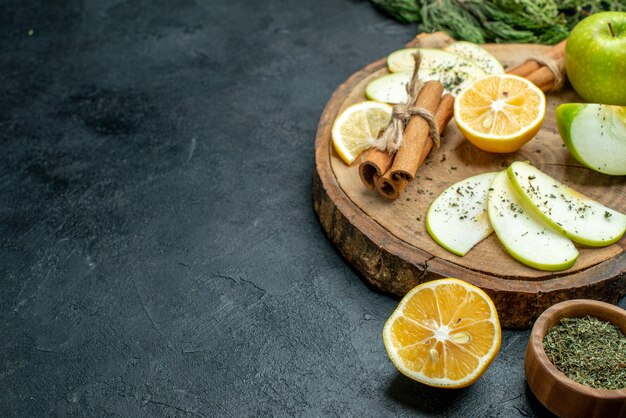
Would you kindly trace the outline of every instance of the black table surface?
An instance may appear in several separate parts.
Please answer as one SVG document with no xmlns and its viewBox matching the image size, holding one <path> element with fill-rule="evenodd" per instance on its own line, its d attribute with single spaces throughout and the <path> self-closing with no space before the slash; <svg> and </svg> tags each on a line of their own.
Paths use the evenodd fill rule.
<svg viewBox="0 0 626 418">
<path fill-rule="evenodd" d="M 530 331 L 504 331 L 501 352 L 481 379 L 468 389 L 445 391 L 422 386 L 399 374 L 388 358 L 381 339 L 382 326 L 399 301 L 369 288 L 326 239 L 312 208 L 311 187 L 316 126 L 322 110 L 334 89 L 356 70 L 398 48 L 416 34 L 418 27 L 399 25 L 362 0 L 193 0 L 0 1 L 0 318 L 0 416 L 420 416 L 543 416 L 547 414 L 526 385 L 522 360 Z"/>
</svg>

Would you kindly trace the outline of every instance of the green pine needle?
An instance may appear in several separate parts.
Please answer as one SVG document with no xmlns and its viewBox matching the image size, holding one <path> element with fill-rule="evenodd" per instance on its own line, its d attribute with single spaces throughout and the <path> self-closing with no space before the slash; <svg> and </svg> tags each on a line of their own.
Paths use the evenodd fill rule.
<svg viewBox="0 0 626 418">
<path fill-rule="evenodd" d="M 452 0 L 370 0 L 377 6 L 402 23 L 420 22 L 423 32 L 444 31 L 456 39 L 478 43 L 489 42 L 512 42 L 554 44 L 566 38 L 570 31 L 578 22 L 591 14 L 605 10 L 626 11 L 626 0 Z"/>
</svg>

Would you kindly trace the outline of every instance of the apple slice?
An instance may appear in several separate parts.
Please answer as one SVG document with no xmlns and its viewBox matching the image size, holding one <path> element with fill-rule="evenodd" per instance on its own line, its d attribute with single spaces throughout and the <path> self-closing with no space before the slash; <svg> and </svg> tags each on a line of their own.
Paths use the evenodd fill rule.
<svg viewBox="0 0 626 418">
<path fill-rule="evenodd" d="M 616 211 L 612 210 L 572 189 L 527 163 L 518 161 L 510 165 L 506 171 L 513 186 L 546 222 L 556 229 L 562 232 L 573 241 L 596 247 L 606 246 L 616 242 L 620 239 L 626 230 L 626 216 Z"/>
<path fill-rule="evenodd" d="M 426 229 L 433 239 L 445 249 L 459 256 L 463 256 L 473 247 L 493 232 L 486 213 L 486 203 L 488 190 L 490 185 L 497 173 L 484 173 L 463 180 L 451 186 L 442 192 L 432 203 L 426 217 Z"/>
<path fill-rule="evenodd" d="M 420 68 L 425 69 L 434 69 L 432 70 L 444 69 L 448 71 L 454 71 L 458 70 L 472 75 L 477 78 L 486 75 L 485 71 L 475 63 L 457 54 L 437 49 L 421 48 L 420 50 L 422 57 Z M 388 70 L 393 73 L 397 72 L 412 71 L 414 67 L 414 54 L 418 48 L 409 48 L 396 51 L 390 54 L 387 59 Z"/>
<path fill-rule="evenodd" d="M 365 91 L 366 97 L 369 99 L 385 103 L 396 104 L 405 102 L 407 98 L 406 86 L 410 81 L 413 71 L 406 71 L 383 75 L 367 84 Z M 478 77 L 458 69 L 449 69 L 442 67 L 430 69 L 420 67 L 418 74 L 420 81 L 428 81 L 435 80 L 441 82 L 447 92 L 457 95 L 459 92 Z"/>
<path fill-rule="evenodd" d="M 494 230 L 499 239 L 511 256 L 524 264 L 540 270 L 551 271 L 558 271 L 570 268 L 575 262 L 578 256 L 578 251 L 570 240 L 552 228 L 535 213 L 513 187 L 507 176 L 507 171 L 501 171 L 493 180 L 488 195 L 487 210 L 489 219 Z"/>
<path fill-rule="evenodd" d="M 594 104 L 567 103 L 556 107 L 556 121 L 563 141 L 572 155 L 581 163 L 593 170 L 610 175 L 626 175 L 626 106 L 617 106 Z"/>
<path fill-rule="evenodd" d="M 366 98 L 384 103 L 395 104 L 404 103 L 407 99 L 406 85 L 410 82 L 412 72 L 400 72 L 396 73 L 387 74 L 375 79 L 367 84 L 365 91 Z"/>
<path fill-rule="evenodd" d="M 457 41 L 444 48 L 444 50 L 461 56 L 471 61 L 481 68 L 486 74 L 500 74 L 505 72 L 499 61 L 484 48 L 474 43 L 463 41 Z"/>
</svg>

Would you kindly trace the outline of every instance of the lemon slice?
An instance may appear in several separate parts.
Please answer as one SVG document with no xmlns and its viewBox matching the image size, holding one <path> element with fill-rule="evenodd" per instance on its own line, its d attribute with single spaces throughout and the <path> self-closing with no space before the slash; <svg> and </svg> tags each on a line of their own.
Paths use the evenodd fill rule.
<svg viewBox="0 0 626 418">
<path fill-rule="evenodd" d="M 484 373 L 499 351 L 501 340 L 501 331 L 495 305 L 484 291 L 461 280 L 450 278 L 423 283 L 407 293 L 386 323 L 383 330 L 383 342 L 390 358 L 399 371 L 408 377 L 425 384 L 436 387 L 459 388 L 472 384 Z"/>
<path fill-rule="evenodd" d="M 497 74 L 483 77 L 474 81 L 457 96 L 454 107 L 454 116 L 458 127 L 465 137 L 480 149 L 490 152 L 499 153 L 507 153 L 515 151 L 535 136 L 541 127 L 546 111 L 546 100 L 542 91 L 532 83 L 524 78 L 508 74 Z"/>
<path fill-rule="evenodd" d="M 447 46 L 443 51 L 454 53 L 470 60 L 480 67 L 487 74 L 499 74 L 504 73 L 504 69 L 498 60 L 486 50 L 480 46 L 471 42 L 459 41 Z"/>
<path fill-rule="evenodd" d="M 392 107 L 387 104 L 370 101 L 365 101 L 351 106 L 345 109 L 336 119 L 333 125 L 332 132 L 332 139 L 335 150 L 343 161 L 349 165 L 355 160 L 359 153 L 371 147 L 374 142 L 382 131 L 386 128 L 390 121 L 392 113 Z"/>
</svg>

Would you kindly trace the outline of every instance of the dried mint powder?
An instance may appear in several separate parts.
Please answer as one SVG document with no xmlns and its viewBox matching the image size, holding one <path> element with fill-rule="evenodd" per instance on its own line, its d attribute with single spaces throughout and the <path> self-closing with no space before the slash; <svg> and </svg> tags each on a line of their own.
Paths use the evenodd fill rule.
<svg viewBox="0 0 626 418">
<path fill-rule="evenodd" d="M 595 388 L 608 389 L 612 390 L 626 388 L 626 337 L 617 326 L 594 317 L 587 316 L 580 318 L 564 318 L 545 335 L 543 342 L 544 350 L 552 363 L 561 371 L 574 381 Z"/>
</svg>

